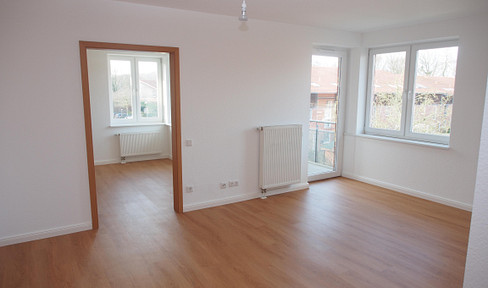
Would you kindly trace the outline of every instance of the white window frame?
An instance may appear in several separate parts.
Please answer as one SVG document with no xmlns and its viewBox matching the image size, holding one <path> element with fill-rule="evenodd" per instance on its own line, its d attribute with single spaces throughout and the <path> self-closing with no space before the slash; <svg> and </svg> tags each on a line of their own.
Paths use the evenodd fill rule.
<svg viewBox="0 0 488 288">
<path fill-rule="evenodd" d="M 368 67 L 368 78 L 365 125 L 364 130 L 366 134 L 410 140 L 448 145 L 450 140 L 450 136 L 444 136 L 428 134 L 424 134 L 412 132 L 412 116 L 414 101 L 415 82 L 416 74 L 417 53 L 419 50 L 452 47 L 459 47 L 458 40 L 449 40 L 451 41 L 434 42 L 408 45 L 383 48 L 373 48 L 369 50 Z M 372 107 L 371 105 L 373 88 L 374 66 L 374 55 L 378 54 L 396 52 L 402 51 L 406 52 L 404 79 L 404 89 L 402 95 L 402 106 L 401 125 L 399 131 L 374 128 L 370 127 L 370 115 Z"/>
<path fill-rule="evenodd" d="M 394 47 L 371 49 L 369 50 L 368 71 L 367 104 L 365 128 L 365 133 L 368 134 L 401 138 L 405 133 L 405 127 L 406 117 L 404 112 L 406 108 L 407 103 L 406 98 L 408 91 L 408 74 L 410 62 L 410 46 L 398 46 Z M 371 118 L 370 113 L 371 113 L 372 105 L 374 69 L 374 55 L 378 54 L 387 53 L 393 53 L 396 52 L 406 52 L 405 64 L 404 79 L 404 83 L 402 97 L 402 111 L 400 129 L 399 131 L 393 130 L 374 128 L 369 126 Z"/>
<path fill-rule="evenodd" d="M 313 55 L 330 56 L 339 58 L 338 85 L 338 101 L 336 125 L 336 152 L 335 159 L 336 167 L 335 171 L 322 174 L 314 175 L 308 177 L 308 181 L 314 181 L 326 179 L 343 175 L 342 174 L 343 160 L 344 132 L 345 126 L 345 113 L 346 105 L 344 105 L 346 101 L 347 91 L 346 93 L 347 81 L 348 52 L 339 48 L 337 50 L 333 48 L 332 49 L 316 47 L 313 51 Z"/>
<path fill-rule="evenodd" d="M 169 58 L 164 55 L 160 57 L 140 55 L 130 55 L 108 54 L 107 59 L 109 89 L 110 125 L 115 126 L 135 125 L 162 124 L 164 119 L 166 119 L 165 107 L 168 101 L 169 89 L 169 73 L 166 71 L 169 67 Z M 114 119 L 113 116 L 114 109 L 113 104 L 113 97 L 110 60 L 120 60 L 129 61 L 131 64 L 131 98 L 133 115 L 132 119 Z M 158 85 L 159 89 L 157 90 L 158 96 L 157 105 L 158 113 L 158 117 L 150 117 L 152 118 L 141 117 L 140 89 L 138 79 L 139 75 L 138 66 L 138 61 L 153 62 L 157 63 L 158 69 Z"/>
</svg>

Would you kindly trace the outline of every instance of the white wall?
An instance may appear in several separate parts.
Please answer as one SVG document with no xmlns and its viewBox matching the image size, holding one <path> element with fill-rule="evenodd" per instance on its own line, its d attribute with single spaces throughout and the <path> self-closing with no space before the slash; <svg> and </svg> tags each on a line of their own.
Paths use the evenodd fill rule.
<svg viewBox="0 0 488 288">
<path fill-rule="evenodd" d="M 450 149 L 445 149 L 379 140 L 357 136 L 357 132 L 362 131 L 364 115 L 364 102 L 366 75 L 365 49 L 353 49 L 352 58 L 365 63 L 360 67 L 356 67 L 356 74 L 361 80 L 356 83 L 350 83 L 350 90 L 359 92 L 349 94 L 344 155 L 344 175 L 353 178 L 454 206 L 470 210 L 473 199 L 484 99 L 488 66 L 488 38 L 485 33 L 479 33 L 488 29 L 488 15 L 480 16 L 403 28 L 367 33 L 363 35 L 363 47 L 367 48 L 451 37 L 459 37 L 459 50 Z"/>
<path fill-rule="evenodd" d="M 331 46 L 359 46 L 360 36 L 353 33 L 324 30 L 254 20 L 250 18 L 248 31 L 240 31 L 237 17 L 226 17 L 104 0 L 69 1 L 63 0 L 19 1 L 2 1 L 0 12 L 0 130 L 2 134 L 0 158 L 4 164 L 0 169 L 1 196 L 0 207 L 0 245 L 86 229 L 90 227 L 90 214 L 78 41 L 83 40 L 180 47 L 181 85 L 182 139 L 193 139 L 193 147 L 182 147 L 183 185 L 194 185 L 195 192 L 184 195 L 184 209 L 189 209 L 252 197 L 258 194 L 258 134 L 254 129 L 260 125 L 295 123 L 306 124 L 308 116 L 310 68 L 310 56 L 313 43 Z M 240 187 L 218 190 L 219 181 L 240 180 Z M 301 181 L 306 182 L 305 157 Z"/>
<path fill-rule="evenodd" d="M 120 163 L 120 151 L 119 138 L 114 134 L 123 133 L 150 132 L 157 132 L 163 135 L 164 143 L 161 154 L 126 157 L 127 162 L 145 160 L 169 158 L 171 153 L 170 147 L 171 137 L 170 129 L 169 125 L 110 127 L 110 117 L 108 77 L 108 70 L 107 51 L 91 49 L 87 51 L 87 60 L 89 75 L 89 85 L 92 123 L 93 143 L 95 165 L 101 165 L 113 163 Z"/>
<path fill-rule="evenodd" d="M 479 154 L 477 175 L 472 217 L 471 221 L 469 243 L 465 270 L 464 287 L 469 288 L 485 287 L 488 282 L 488 251 L 488 209 L 485 208 L 488 207 L 488 100 L 485 104 L 484 112 L 483 127 L 481 137 L 481 142 Z M 486 99 L 488 97 L 488 85 L 487 87 Z"/>
</svg>

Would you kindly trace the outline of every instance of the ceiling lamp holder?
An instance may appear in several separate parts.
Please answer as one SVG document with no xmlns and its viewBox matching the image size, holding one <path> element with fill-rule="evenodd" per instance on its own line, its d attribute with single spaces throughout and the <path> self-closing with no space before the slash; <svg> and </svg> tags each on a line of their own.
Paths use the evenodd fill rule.
<svg viewBox="0 0 488 288">
<path fill-rule="evenodd" d="M 243 0 L 241 8 L 241 14 L 239 18 L 239 20 L 244 22 L 248 20 L 247 15 L 246 9 L 247 7 L 245 0 Z"/>
</svg>

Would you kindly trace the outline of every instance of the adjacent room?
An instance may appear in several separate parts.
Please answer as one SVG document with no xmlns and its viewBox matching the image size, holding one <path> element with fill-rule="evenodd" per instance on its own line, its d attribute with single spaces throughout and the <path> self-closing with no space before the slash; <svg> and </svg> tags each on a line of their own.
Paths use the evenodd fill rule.
<svg viewBox="0 0 488 288">
<path fill-rule="evenodd" d="M 485 287 L 487 283 L 488 244 L 487 127 L 488 27 L 488 2 L 477 0 L 394 1 L 374 0 L 367 4 L 349 0 L 334 3 L 325 1 L 232 0 L 190 1 L 140 0 L 33 1 L 23 0 L 0 2 L 0 86 L 1 104 L 0 243 L 0 287 Z"/>
</svg>

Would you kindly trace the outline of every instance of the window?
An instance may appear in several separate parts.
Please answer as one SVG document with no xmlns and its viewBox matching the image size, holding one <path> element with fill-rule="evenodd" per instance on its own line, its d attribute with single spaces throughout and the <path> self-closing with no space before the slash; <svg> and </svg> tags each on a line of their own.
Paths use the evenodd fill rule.
<svg viewBox="0 0 488 288">
<path fill-rule="evenodd" d="M 451 41 L 447 42 L 423 44 L 387 48 L 371 49 L 369 55 L 369 68 L 368 93 L 365 132 L 370 134 L 445 144 L 449 143 L 452 110 L 453 106 L 455 77 L 458 51 L 457 42 Z"/>
<path fill-rule="evenodd" d="M 112 125 L 125 125 L 159 123 L 163 123 L 163 100 L 166 99 L 169 92 L 168 77 L 168 56 L 154 57 L 115 55 L 108 55 L 109 67 L 109 75 L 110 108 L 111 122 Z"/>
</svg>

